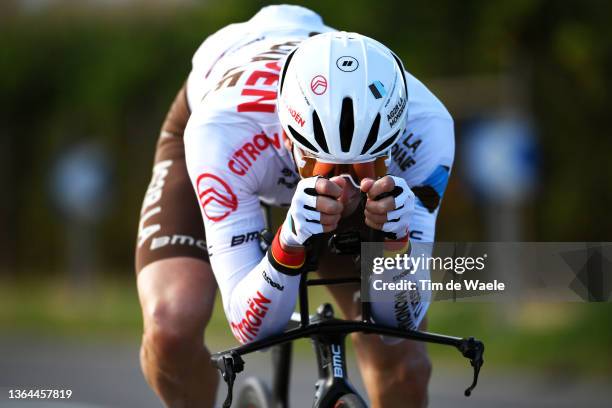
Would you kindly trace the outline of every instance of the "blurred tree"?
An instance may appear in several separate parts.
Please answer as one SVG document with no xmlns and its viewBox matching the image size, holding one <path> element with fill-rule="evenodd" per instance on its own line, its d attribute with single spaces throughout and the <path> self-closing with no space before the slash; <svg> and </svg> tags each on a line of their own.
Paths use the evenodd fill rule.
<svg viewBox="0 0 612 408">
<path fill-rule="evenodd" d="M 116 210 L 98 231 L 106 264 L 130 268 L 140 202 L 148 180 L 156 137 L 167 107 L 189 71 L 191 55 L 206 36 L 228 23 L 247 19 L 267 2 L 231 0 L 196 3 L 193 7 L 156 7 L 148 11 L 144 6 L 117 8 L 56 7 L 43 12 L 25 15 L 16 10 L 15 1 L 3 3 L 0 11 L 11 10 L 2 19 L 0 41 L 0 131 L 2 135 L 0 158 L 4 191 L 1 209 L 0 264 L 15 269 L 56 266 L 61 263 L 61 222 L 45 197 L 47 174 L 56 155 L 69 145 L 86 138 L 96 138 L 114 154 L 118 178 Z M 334 2 L 318 0 L 306 3 L 321 14 L 329 25 L 370 35 L 383 41 L 400 54 L 409 70 L 427 83 L 430 78 L 452 78 L 515 72 L 529 84 L 526 109 L 532 113 L 539 131 L 544 155 L 544 179 L 538 200 L 533 203 L 533 223 L 531 240 L 605 240 L 612 229 L 612 220 L 607 215 L 611 198 L 612 169 L 608 157 L 612 144 L 609 116 L 612 64 L 612 29 L 608 19 L 612 3 L 594 0 L 506 0 L 493 2 L 482 0 L 431 0 L 427 2 L 368 1 Z M 481 239 L 478 203 L 466 195 L 458 172 L 450 184 L 439 224 L 439 239 Z M 451 110 L 470 100 L 470 91 L 453 96 Z M 458 139 L 463 124 L 458 120 Z"/>
</svg>

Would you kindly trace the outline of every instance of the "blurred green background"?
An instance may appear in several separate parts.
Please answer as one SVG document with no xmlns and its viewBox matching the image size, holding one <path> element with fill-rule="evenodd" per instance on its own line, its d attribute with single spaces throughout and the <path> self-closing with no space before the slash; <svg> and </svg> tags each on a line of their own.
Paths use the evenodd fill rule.
<svg viewBox="0 0 612 408">
<path fill-rule="evenodd" d="M 119 337 L 138 338 L 141 324 L 134 281 L 133 254 L 140 204 L 149 180 L 155 143 L 162 121 L 172 99 L 189 72 L 191 56 L 205 37 L 229 23 L 247 20 L 267 1 L 102 1 L 4 0 L 0 5 L 0 179 L 3 193 L 0 202 L 0 331 L 15 333 L 42 333 L 62 336 Z M 328 25 L 369 35 L 383 42 L 399 54 L 408 70 L 427 84 L 443 100 L 457 121 L 457 160 L 438 220 L 437 239 L 443 241 L 469 241 L 507 239 L 531 241 L 609 241 L 612 224 L 609 209 L 612 203 L 612 125 L 610 119 L 612 84 L 612 2 L 593 0 L 487 0 L 358 1 L 309 1 L 308 6 L 321 14 Z M 489 304 L 438 304 L 431 306 L 431 329 L 458 335 L 473 334 L 487 341 L 489 359 L 499 366 L 527 364 L 535 369 L 610 376 L 612 372 L 612 307 L 608 304 L 535 304 L 497 306 Z M 462 140 L 476 120 L 516 111 L 531 122 L 538 144 L 537 181 L 520 203 L 491 202 L 472 190 L 463 169 Z M 109 170 L 98 216 L 79 222 L 53 198 L 53 176 L 59 159 L 69 150 L 95 142 L 105 153 Z M 219 307 L 209 333 L 215 345 L 228 345 L 230 335 Z M 84 264 L 72 255 L 85 240 L 88 244 Z M 451 361 L 456 358 L 433 347 L 434 358 Z M 88 270 L 87 280 L 73 274 L 74 270 Z M 504 214 L 505 221 L 498 225 L 496 214 Z M 537 350 L 527 358 L 524 350 Z"/>
</svg>

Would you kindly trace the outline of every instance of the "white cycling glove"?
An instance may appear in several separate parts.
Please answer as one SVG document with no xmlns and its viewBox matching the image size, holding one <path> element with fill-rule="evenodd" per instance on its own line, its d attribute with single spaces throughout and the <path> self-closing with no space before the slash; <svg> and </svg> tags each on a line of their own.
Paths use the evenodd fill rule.
<svg viewBox="0 0 612 408">
<path fill-rule="evenodd" d="M 297 184 L 296 191 L 292 199 L 292 202 L 280 232 L 280 239 L 282 244 L 290 246 L 301 246 L 309 238 L 314 235 L 323 233 L 323 227 L 320 221 L 321 214 L 316 209 L 316 203 L 318 194 L 315 189 L 316 180 L 320 177 L 312 177 L 303 179 Z"/>
<path fill-rule="evenodd" d="M 411 215 L 415 208 L 416 198 L 414 194 L 408 186 L 406 182 L 403 178 L 390 175 L 394 182 L 395 186 L 390 195 L 394 197 L 395 205 L 395 209 L 387 213 L 387 221 L 382 228 L 388 238 L 393 239 L 400 239 L 405 238 L 408 233 L 408 223 Z"/>
</svg>

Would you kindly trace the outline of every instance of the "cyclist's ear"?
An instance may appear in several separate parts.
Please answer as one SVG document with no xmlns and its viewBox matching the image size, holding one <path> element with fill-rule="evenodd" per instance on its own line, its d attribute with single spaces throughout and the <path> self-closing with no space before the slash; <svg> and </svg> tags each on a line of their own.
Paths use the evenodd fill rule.
<svg viewBox="0 0 612 408">
<path fill-rule="evenodd" d="M 290 152 L 292 148 L 292 143 L 291 139 L 287 136 L 284 130 L 283 129 L 282 136 L 284 145 Z"/>
</svg>

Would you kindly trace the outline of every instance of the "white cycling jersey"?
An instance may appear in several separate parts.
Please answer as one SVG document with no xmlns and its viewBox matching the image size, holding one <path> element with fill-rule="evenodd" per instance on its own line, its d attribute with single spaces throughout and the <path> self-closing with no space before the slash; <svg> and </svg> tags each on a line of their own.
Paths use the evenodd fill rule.
<svg viewBox="0 0 612 408">
<path fill-rule="evenodd" d="M 321 16 L 300 6 L 270 6 L 264 8 L 247 22 L 227 26 L 206 39 L 194 55 L 192 70 L 187 81 L 187 96 L 192 113 L 186 128 L 184 138 L 187 167 L 202 211 L 210 260 L 222 297 L 225 312 L 235 337 L 244 343 L 282 331 L 289 320 L 296 301 L 300 276 L 287 275 L 265 257 L 260 249 L 258 234 L 265 226 L 260 202 L 278 206 L 289 206 L 299 178 L 291 154 L 284 147 L 281 128 L 276 110 L 276 95 L 280 68 L 286 55 L 310 34 L 334 30 L 323 24 Z M 408 107 L 407 129 L 393 148 L 389 173 L 404 178 L 419 200 L 409 222 L 410 239 L 433 243 L 439 203 L 446 186 L 454 155 L 454 135 L 452 118 L 439 100 L 416 78 L 407 73 L 409 102 Z M 408 298 L 387 304 L 374 304 L 371 310 L 376 321 L 396 327 L 415 328 L 424 315 L 428 305 Z"/>
</svg>

